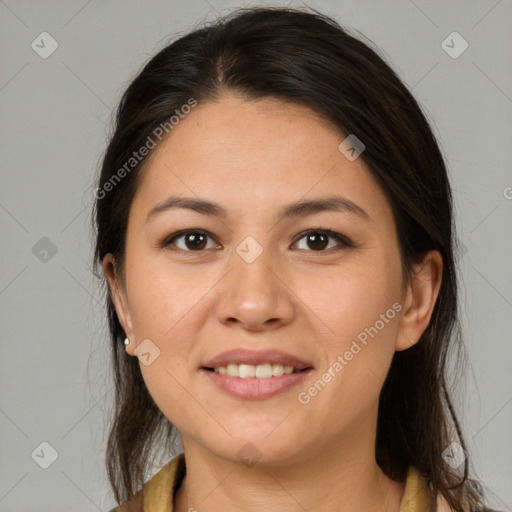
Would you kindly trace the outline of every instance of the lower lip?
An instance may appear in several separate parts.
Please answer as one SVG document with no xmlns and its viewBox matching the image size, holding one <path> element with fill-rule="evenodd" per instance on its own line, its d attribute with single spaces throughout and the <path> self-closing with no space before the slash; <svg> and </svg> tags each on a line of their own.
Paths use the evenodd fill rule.
<svg viewBox="0 0 512 512">
<path fill-rule="evenodd" d="M 263 379 L 255 378 L 249 378 L 231 377 L 201 368 L 200 371 L 208 377 L 218 388 L 234 397 L 253 400 L 269 398 L 287 390 L 297 385 L 307 377 L 313 369 L 311 369 L 278 377 L 272 377 Z"/>
</svg>

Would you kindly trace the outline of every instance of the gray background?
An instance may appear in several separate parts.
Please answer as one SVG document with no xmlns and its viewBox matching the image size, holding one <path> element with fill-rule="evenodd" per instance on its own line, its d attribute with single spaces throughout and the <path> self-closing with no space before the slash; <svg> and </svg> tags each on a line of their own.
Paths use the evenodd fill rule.
<svg viewBox="0 0 512 512">
<path fill-rule="evenodd" d="M 103 511 L 115 506 L 104 470 L 105 428 L 112 397 L 106 329 L 100 289 L 90 270 L 91 248 L 90 216 L 95 172 L 103 150 L 113 107 L 136 70 L 175 34 L 180 34 L 237 6 L 257 4 L 222 0 L 174 1 L 46 1 L 0 0 L 0 99 L 1 161 L 0 214 L 1 231 L 0 316 L 1 351 L 0 356 L 0 511 Z M 369 36 L 420 101 L 440 141 L 453 181 L 461 250 L 462 306 L 469 363 L 457 400 L 477 474 L 491 497 L 491 504 L 504 511 L 512 510 L 512 298 L 512 187 L 511 157 L 512 81 L 511 36 L 512 5 L 510 1 L 330 1 L 308 1 L 308 5 Z M 458 58 L 451 58 L 440 44 L 455 30 L 470 44 Z M 45 30 L 59 43 L 56 51 L 44 60 L 30 45 Z M 45 470 L 36 461 L 50 460 L 51 449 L 40 443 L 49 442 L 59 457 Z M 460 50 L 460 40 L 449 44 Z"/>
</svg>

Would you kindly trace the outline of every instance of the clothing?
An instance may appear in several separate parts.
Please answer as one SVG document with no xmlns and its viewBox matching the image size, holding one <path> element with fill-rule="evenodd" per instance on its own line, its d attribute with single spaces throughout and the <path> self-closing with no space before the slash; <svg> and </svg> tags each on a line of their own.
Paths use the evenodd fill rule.
<svg viewBox="0 0 512 512">
<path fill-rule="evenodd" d="M 108 512 L 172 512 L 174 494 L 179 487 L 185 474 L 185 461 L 184 456 L 182 452 L 164 466 L 135 494 L 131 500 L 126 501 L 118 507 Z M 428 483 L 415 467 L 410 466 L 407 474 L 405 490 L 400 507 L 400 512 L 433 512 L 433 506 Z"/>
</svg>

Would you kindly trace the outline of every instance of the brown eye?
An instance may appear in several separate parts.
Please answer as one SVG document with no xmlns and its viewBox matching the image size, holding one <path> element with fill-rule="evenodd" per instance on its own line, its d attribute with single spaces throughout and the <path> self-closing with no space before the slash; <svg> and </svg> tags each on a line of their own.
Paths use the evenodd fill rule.
<svg viewBox="0 0 512 512">
<path fill-rule="evenodd" d="M 186 252 L 201 252 L 205 249 L 216 248 L 221 248 L 220 245 L 213 243 L 213 237 L 208 233 L 202 230 L 194 230 L 184 230 L 174 234 L 167 238 L 162 242 L 161 247 L 168 247 L 172 250 L 176 250 Z M 340 234 L 329 230 L 311 230 L 301 235 L 299 241 L 305 239 L 306 243 L 306 248 L 300 248 L 312 252 L 327 252 L 331 250 L 339 250 L 348 247 L 353 247 L 353 244 L 347 238 Z M 212 244 L 208 247 L 208 239 L 212 240 Z M 330 246 L 330 240 L 338 243 Z"/>
<path fill-rule="evenodd" d="M 325 250 L 329 243 L 329 239 L 335 240 L 341 247 L 337 248 L 350 247 L 352 246 L 351 242 L 343 236 L 338 233 L 333 232 L 329 230 L 315 230 L 304 233 L 299 240 L 306 239 L 307 249 L 309 249 L 313 252 L 326 252 Z M 334 247 L 329 247 L 329 249 L 336 248 L 336 244 Z"/>
<path fill-rule="evenodd" d="M 208 239 L 211 238 L 209 234 L 201 230 L 186 230 L 175 234 L 165 240 L 161 246 L 166 247 L 172 245 L 176 245 L 179 250 L 190 252 L 199 252 L 206 248 Z M 176 243 L 177 240 L 183 240 L 181 246 Z"/>
<path fill-rule="evenodd" d="M 318 249 L 321 250 L 326 248 L 328 244 L 328 236 L 323 233 L 317 232 L 306 235 L 306 242 L 310 248 L 314 248 L 316 250 Z"/>
</svg>

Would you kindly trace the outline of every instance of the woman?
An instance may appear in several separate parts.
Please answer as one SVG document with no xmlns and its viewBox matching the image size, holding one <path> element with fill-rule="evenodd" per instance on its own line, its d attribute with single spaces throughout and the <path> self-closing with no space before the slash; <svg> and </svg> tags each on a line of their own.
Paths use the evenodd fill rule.
<svg viewBox="0 0 512 512">
<path fill-rule="evenodd" d="M 171 44 L 151 59 L 123 95 L 96 191 L 96 264 L 108 281 L 107 303 L 116 383 L 116 408 L 108 442 L 107 465 L 119 511 L 167 512 L 253 510 L 378 511 L 485 511 L 481 487 L 468 477 L 468 460 L 463 437 L 445 383 L 445 361 L 458 335 L 456 276 L 451 192 L 444 161 L 431 130 L 416 101 L 386 63 L 371 49 L 324 15 L 290 9 L 260 8 L 238 11 Z M 184 450 L 146 481 L 156 450 L 168 449 L 179 430 Z"/>
</svg>

